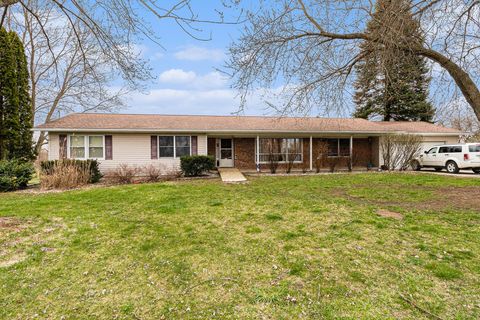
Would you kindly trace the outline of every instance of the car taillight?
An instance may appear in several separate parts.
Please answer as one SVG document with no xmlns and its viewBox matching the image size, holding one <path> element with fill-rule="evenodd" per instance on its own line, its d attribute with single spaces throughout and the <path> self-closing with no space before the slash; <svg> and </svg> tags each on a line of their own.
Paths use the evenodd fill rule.
<svg viewBox="0 0 480 320">
<path fill-rule="evenodd" d="M 464 161 L 470 160 L 469 159 L 469 154 L 464 154 Z"/>
</svg>

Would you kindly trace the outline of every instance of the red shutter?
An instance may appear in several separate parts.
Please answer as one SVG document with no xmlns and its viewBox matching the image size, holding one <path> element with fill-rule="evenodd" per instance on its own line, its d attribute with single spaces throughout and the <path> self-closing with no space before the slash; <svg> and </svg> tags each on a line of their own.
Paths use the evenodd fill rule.
<svg viewBox="0 0 480 320">
<path fill-rule="evenodd" d="M 191 136 L 191 147 L 192 155 L 196 155 L 198 154 L 197 141 L 197 136 Z"/>
<path fill-rule="evenodd" d="M 67 136 L 65 135 L 59 135 L 59 159 L 63 159 L 67 158 Z"/>
<path fill-rule="evenodd" d="M 110 135 L 106 135 L 105 138 L 105 160 L 112 160 L 113 158 L 112 138 L 112 136 Z"/>
<path fill-rule="evenodd" d="M 158 140 L 157 136 L 151 136 L 151 159 L 158 159 L 158 150 L 157 146 L 158 144 Z"/>
</svg>

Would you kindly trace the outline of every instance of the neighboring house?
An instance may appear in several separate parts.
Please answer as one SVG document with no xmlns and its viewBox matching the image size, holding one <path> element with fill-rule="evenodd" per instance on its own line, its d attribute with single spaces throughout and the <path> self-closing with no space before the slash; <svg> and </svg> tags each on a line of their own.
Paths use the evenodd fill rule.
<svg viewBox="0 0 480 320">
<path fill-rule="evenodd" d="M 353 154 L 354 166 L 368 166 L 379 167 L 382 163 L 380 151 L 380 139 L 385 135 L 391 133 L 408 133 L 421 135 L 424 141 L 424 148 L 434 145 L 458 142 L 461 133 L 457 130 L 423 122 L 377 122 L 359 119 L 303 118 L 287 118 L 252 116 L 145 115 L 121 114 L 83 114 L 71 114 L 46 124 L 38 126 L 36 130 L 48 132 L 49 141 L 49 151 L 48 155 L 50 160 L 65 158 L 85 159 L 90 158 L 99 160 L 101 170 L 105 172 L 123 164 L 142 166 L 153 164 L 168 170 L 179 166 L 181 155 L 214 155 L 217 167 L 234 167 L 244 170 L 268 170 L 268 160 L 271 156 L 272 151 L 269 147 L 270 138 L 278 138 L 275 148 L 275 155 L 280 163 L 286 163 L 288 159 L 294 159 L 294 168 L 308 170 L 315 170 L 315 161 L 321 152 L 320 147 L 326 148 L 328 158 L 345 158 Z"/>
</svg>

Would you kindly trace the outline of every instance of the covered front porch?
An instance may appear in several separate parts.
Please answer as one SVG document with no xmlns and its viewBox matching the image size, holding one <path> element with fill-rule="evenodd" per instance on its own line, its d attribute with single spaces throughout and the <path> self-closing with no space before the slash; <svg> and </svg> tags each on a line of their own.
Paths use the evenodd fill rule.
<svg viewBox="0 0 480 320">
<path fill-rule="evenodd" d="M 234 167 L 246 172 L 253 171 L 269 171 L 273 161 L 280 171 L 288 167 L 295 171 L 317 171 L 334 166 L 338 169 L 364 169 L 378 167 L 380 162 L 379 147 L 379 136 L 347 135 L 295 135 L 263 134 L 261 135 L 223 135 L 215 136 L 209 135 L 207 139 L 207 153 L 215 158 L 216 167 Z"/>
</svg>

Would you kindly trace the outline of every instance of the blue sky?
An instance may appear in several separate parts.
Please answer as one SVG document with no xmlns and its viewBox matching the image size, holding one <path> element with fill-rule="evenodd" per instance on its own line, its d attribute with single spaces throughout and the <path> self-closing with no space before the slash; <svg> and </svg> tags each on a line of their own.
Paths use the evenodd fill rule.
<svg viewBox="0 0 480 320">
<path fill-rule="evenodd" d="M 128 107 L 121 112 L 138 113 L 188 114 L 204 114 L 227 115 L 238 110 L 239 105 L 235 90 L 231 89 L 229 79 L 215 69 L 222 69 L 227 58 L 227 48 L 230 43 L 239 37 L 242 26 L 238 25 L 195 24 L 203 30 L 194 34 L 204 38 L 212 37 L 210 41 L 200 41 L 193 38 L 184 32 L 171 20 L 160 21 L 153 17 L 147 18 L 160 40 L 162 47 L 150 41 L 143 41 L 138 44 L 138 48 L 143 58 L 149 60 L 155 79 L 146 83 L 147 90 L 131 94 L 127 100 Z M 219 20 L 215 9 L 224 9 L 219 1 L 212 1 L 195 1 L 197 5 L 194 9 L 201 19 Z M 267 114 L 265 106 L 253 96 L 244 114 Z M 225 20 L 234 20 L 239 11 L 228 10 Z"/>
</svg>

